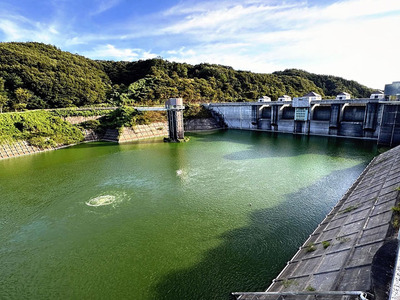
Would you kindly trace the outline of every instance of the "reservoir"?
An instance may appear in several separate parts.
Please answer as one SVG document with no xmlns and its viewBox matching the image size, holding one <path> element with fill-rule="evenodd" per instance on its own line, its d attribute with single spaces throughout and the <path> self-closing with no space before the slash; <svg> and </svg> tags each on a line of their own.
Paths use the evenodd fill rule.
<svg viewBox="0 0 400 300">
<path fill-rule="evenodd" d="M 174 144 L 151 140 L 142 143 L 120 144 L 97 142 L 34 155 L 0 161 L 0 296 L 7 299 L 227 299 L 231 291 L 261 291 L 266 289 L 305 240 L 356 179 L 377 152 L 375 142 L 358 140 L 231 130 L 204 134 L 191 134 L 191 142 Z"/>
</svg>

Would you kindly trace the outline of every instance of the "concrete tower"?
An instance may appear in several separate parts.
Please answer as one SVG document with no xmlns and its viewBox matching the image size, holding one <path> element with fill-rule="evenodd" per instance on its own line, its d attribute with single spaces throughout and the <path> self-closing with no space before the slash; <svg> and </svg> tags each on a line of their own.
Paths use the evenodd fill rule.
<svg viewBox="0 0 400 300">
<path fill-rule="evenodd" d="M 185 108 L 183 104 L 183 98 L 171 98 L 167 100 L 165 106 L 167 110 L 168 117 L 169 137 L 169 141 L 174 142 L 178 142 L 184 139 L 184 132 L 183 111 Z"/>
</svg>

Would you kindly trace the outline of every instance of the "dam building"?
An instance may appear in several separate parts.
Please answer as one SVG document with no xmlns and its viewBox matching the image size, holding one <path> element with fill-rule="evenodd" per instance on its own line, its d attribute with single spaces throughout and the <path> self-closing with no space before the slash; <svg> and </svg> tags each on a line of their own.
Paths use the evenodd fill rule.
<svg viewBox="0 0 400 300">
<path fill-rule="evenodd" d="M 388 100 L 396 101 L 400 101 L 400 81 L 396 81 L 391 84 L 386 84 L 385 87 L 384 91 L 385 99 Z"/>
<path fill-rule="evenodd" d="M 236 129 L 269 131 L 307 135 L 315 135 L 348 137 L 375 140 L 381 145 L 391 146 L 400 145 L 400 101 L 387 101 L 383 92 L 377 91 L 372 93 L 370 98 L 350 99 L 349 93 L 341 93 L 334 99 L 322 100 L 320 95 L 314 92 L 310 92 L 302 97 L 296 97 L 291 100 L 289 96 L 281 96 L 278 101 L 270 101 L 263 97 L 261 101 L 255 102 L 227 103 L 213 103 L 204 105 L 215 114 L 222 118 L 227 128 Z"/>
</svg>

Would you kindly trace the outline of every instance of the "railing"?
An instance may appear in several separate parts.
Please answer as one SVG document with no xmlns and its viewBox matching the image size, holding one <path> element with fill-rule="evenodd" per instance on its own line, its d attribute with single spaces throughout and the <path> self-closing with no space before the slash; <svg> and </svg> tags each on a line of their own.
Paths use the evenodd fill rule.
<svg viewBox="0 0 400 300">
<path fill-rule="evenodd" d="M 235 292 L 231 293 L 233 299 L 241 300 L 242 299 L 262 300 L 276 299 L 274 300 L 295 299 L 326 299 L 327 296 L 330 299 L 334 299 L 335 297 L 352 296 L 358 298 L 350 298 L 353 299 L 368 300 L 373 299 L 372 295 L 366 292 L 358 291 L 339 291 L 313 292 L 308 292 Z M 295 298 L 291 297 L 294 296 Z"/>
</svg>

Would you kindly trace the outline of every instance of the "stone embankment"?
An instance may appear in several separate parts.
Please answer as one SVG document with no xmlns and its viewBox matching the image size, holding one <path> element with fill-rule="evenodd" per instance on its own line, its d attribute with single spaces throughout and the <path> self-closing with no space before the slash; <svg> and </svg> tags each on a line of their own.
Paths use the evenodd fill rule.
<svg viewBox="0 0 400 300">
<path fill-rule="evenodd" d="M 101 140 L 121 143 L 126 142 L 138 141 L 140 140 L 159 137 L 164 137 L 168 136 L 168 126 L 167 122 L 159 122 L 155 123 L 152 123 L 148 125 L 138 125 L 131 128 L 126 127 L 122 128 L 122 131 L 120 132 L 114 129 L 108 129 L 104 136 Z"/>
<path fill-rule="evenodd" d="M 56 149 L 57 148 L 42 149 L 31 145 L 26 141 L 21 141 L 11 144 L 0 144 L 0 159 L 2 159 L 20 156 L 25 155 L 42 152 Z"/>
<path fill-rule="evenodd" d="M 32 145 L 27 141 L 16 141 L 18 142 L 4 144 L 0 144 L 0 159 L 10 158 L 15 157 L 31 154 L 54 150 L 55 150 L 67 147 L 67 146 L 52 147 L 44 149 Z M 99 140 L 99 136 L 92 130 L 84 130 L 84 142 L 96 141 Z"/>
</svg>

